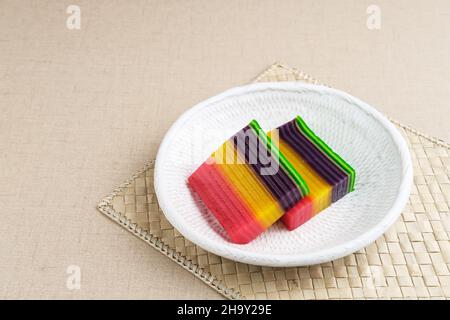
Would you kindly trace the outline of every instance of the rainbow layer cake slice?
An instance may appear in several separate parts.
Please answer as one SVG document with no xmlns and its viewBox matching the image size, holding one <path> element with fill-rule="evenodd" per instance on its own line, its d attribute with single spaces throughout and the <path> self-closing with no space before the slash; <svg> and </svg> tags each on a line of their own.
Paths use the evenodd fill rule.
<svg viewBox="0 0 450 320">
<path fill-rule="evenodd" d="M 300 203 L 305 202 L 305 205 L 297 205 L 280 218 L 289 230 L 293 230 L 321 211 L 340 199 L 348 193 L 354 190 L 355 180 L 355 170 L 335 152 L 309 128 L 303 119 L 298 116 L 293 120 L 271 131 L 269 135 L 277 146 L 284 157 L 291 165 L 302 177 L 306 183 L 309 189 L 309 195 L 301 200 Z"/>
<path fill-rule="evenodd" d="M 307 184 L 303 178 L 277 148 L 254 119 L 250 124 L 238 132 L 224 143 L 189 177 L 188 182 L 191 187 L 198 195 L 224 228 L 231 242 L 242 244 L 247 243 L 255 238 L 283 216 L 287 212 L 311 212 L 313 203 L 308 195 L 309 191 Z M 285 147 L 289 144 L 283 141 L 281 146 Z M 297 154 L 293 150 L 291 156 Z"/>
</svg>

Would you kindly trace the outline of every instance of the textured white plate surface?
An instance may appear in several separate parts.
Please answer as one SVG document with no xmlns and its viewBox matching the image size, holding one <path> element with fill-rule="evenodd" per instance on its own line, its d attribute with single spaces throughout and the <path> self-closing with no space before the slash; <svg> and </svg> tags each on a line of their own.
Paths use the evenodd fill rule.
<svg viewBox="0 0 450 320">
<path fill-rule="evenodd" d="M 198 104 L 187 111 L 176 121 L 167 133 L 159 149 L 155 166 L 155 189 L 160 206 L 170 223 L 188 239 L 206 250 L 227 258 L 246 263 L 269 266 L 295 266 L 316 264 L 333 260 L 359 250 L 377 239 L 396 220 L 407 201 L 412 181 L 412 167 L 410 155 L 405 141 L 398 131 L 385 117 L 365 103 L 343 92 L 325 87 L 295 82 L 256 83 L 255 84 L 234 88 Z M 293 119 L 297 115 L 301 115 L 312 129 L 338 153 L 355 168 L 357 178 L 354 192 L 346 196 L 296 230 L 290 232 L 284 229 L 281 223 L 277 223 L 249 244 L 237 245 L 229 242 L 220 234 L 221 227 L 192 193 L 186 182 L 190 174 L 223 142 L 254 119 L 267 131 Z"/>
</svg>

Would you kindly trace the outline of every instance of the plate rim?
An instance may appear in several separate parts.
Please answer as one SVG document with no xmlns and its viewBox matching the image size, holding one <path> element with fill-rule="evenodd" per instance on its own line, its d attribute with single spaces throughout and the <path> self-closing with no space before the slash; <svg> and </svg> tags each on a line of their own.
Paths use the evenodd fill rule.
<svg viewBox="0 0 450 320">
<path fill-rule="evenodd" d="M 397 220 L 408 200 L 413 180 L 413 172 L 411 156 L 406 141 L 394 125 L 381 113 L 365 102 L 343 91 L 325 86 L 292 81 L 283 82 L 261 82 L 231 88 L 198 103 L 181 114 L 165 134 L 157 153 L 154 172 L 154 186 L 159 205 L 163 213 L 170 223 L 187 239 L 205 250 L 231 260 L 258 265 L 277 267 L 289 267 L 319 264 L 340 258 L 366 247 L 377 239 Z M 170 200 L 165 196 L 160 183 L 163 179 L 161 165 L 167 151 L 169 141 L 179 127 L 198 111 L 215 102 L 234 96 L 256 91 L 273 90 L 284 90 L 295 91 L 300 89 L 313 90 L 337 95 L 351 102 L 364 111 L 381 124 L 390 135 L 399 152 L 402 165 L 402 178 L 395 201 L 384 217 L 372 228 L 353 239 L 332 247 L 309 253 L 289 254 L 268 254 L 245 251 L 236 246 L 229 246 L 215 242 L 192 231 L 176 217 L 176 209 L 172 207 Z"/>
</svg>

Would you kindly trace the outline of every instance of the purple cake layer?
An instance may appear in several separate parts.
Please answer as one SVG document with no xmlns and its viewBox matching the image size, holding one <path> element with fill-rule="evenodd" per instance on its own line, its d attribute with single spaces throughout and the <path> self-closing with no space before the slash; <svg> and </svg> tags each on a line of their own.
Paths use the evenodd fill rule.
<svg viewBox="0 0 450 320">
<path fill-rule="evenodd" d="M 243 156 L 245 160 L 264 183 L 274 197 L 277 200 L 284 210 L 288 210 L 294 206 L 302 197 L 302 196 L 298 188 L 294 182 L 283 169 L 282 167 L 277 164 L 276 171 L 272 174 L 261 174 L 263 168 L 267 168 L 268 163 L 274 165 L 274 162 L 269 152 L 263 144 L 257 142 L 259 141 L 253 130 L 248 126 L 232 137 L 235 146 L 239 153 Z"/>
</svg>

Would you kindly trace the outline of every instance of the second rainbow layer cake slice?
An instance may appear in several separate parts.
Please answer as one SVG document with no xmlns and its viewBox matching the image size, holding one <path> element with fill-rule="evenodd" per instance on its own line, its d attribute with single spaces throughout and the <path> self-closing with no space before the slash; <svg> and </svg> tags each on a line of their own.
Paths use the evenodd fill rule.
<svg viewBox="0 0 450 320">
<path fill-rule="evenodd" d="M 297 205 L 286 213 L 281 219 L 285 225 L 289 230 L 293 230 L 330 205 L 340 199 L 348 193 L 354 190 L 355 180 L 355 170 L 335 152 L 309 128 L 303 119 L 298 116 L 293 120 L 268 133 L 273 139 L 280 151 L 291 165 L 302 177 L 308 186 L 310 194 L 299 202 L 305 205 Z"/>
<path fill-rule="evenodd" d="M 219 147 L 188 179 L 188 183 L 214 215 L 225 230 L 232 242 L 242 244 L 251 241 L 274 223 L 288 211 L 296 207 L 296 212 L 308 210 L 302 207 L 311 206 L 310 201 L 300 201 L 308 196 L 309 190 L 304 180 L 280 152 L 254 119 L 250 124 L 241 130 Z"/>
</svg>

